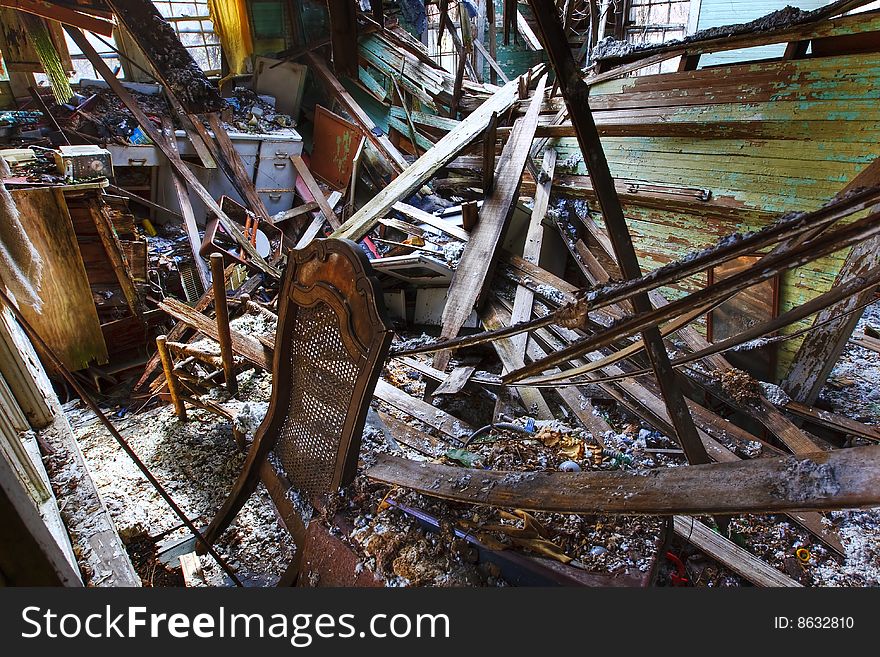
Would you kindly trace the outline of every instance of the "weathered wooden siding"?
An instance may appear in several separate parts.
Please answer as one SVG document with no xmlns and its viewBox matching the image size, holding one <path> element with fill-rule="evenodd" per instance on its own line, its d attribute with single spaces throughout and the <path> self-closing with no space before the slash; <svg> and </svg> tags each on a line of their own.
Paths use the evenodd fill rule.
<svg viewBox="0 0 880 657">
<path fill-rule="evenodd" d="M 611 169 L 616 178 L 676 187 L 699 188 L 711 191 L 713 203 L 690 202 L 683 208 L 669 209 L 655 203 L 625 203 L 625 211 L 644 267 L 651 270 L 696 248 L 703 248 L 727 233 L 762 228 L 777 213 L 815 209 L 825 203 L 880 154 L 880 53 L 746 64 L 673 74 L 626 78 L 597 85 L 591 92 L 591 101 Z M 779 297 L 783 312 L 829 289 L 846 253 L 839 253 L 784 276 Z M 575 139 L 559 139 L 557 172 L 586 174 Z M 798 341 L 785 342 L 780 354 L 780 372 L 784 372 Z M 737 208 L 734 219 L 711 210 L 714 203 Z M 689 286 L 701 286 L 704 280 L 691 280 Z"/>
</svg>

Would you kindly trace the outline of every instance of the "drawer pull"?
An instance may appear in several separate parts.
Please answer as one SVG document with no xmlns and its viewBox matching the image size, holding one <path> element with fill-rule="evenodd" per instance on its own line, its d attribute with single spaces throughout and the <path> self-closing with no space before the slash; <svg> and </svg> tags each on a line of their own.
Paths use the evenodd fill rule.
<svg viewBox="0 0 880 657">
<path fill-rule="evenodd" d="M 281 159 L 285 159 L 289 157 L 288 153 L 283 151 L 276 151 L 276 158 Z"/>
<path fill-rule="evenodd" d="M 130 166 L 146 166 L 147 158 L 128 158 L 128 162 Z"/>
<path fill-rule="evenodd" d="M 273 201 L 277 202 L 281 199 L 282 195 L 281 193 L 269 193 L 268 195 L 270 200 Z"/>
<path fill-rule="evenodd" d="M 287 165 L 287 161 L 278 161 L 280 162 L 275 162 L 274 165 L 276 169 L 285 169 Z"/>
</svg>

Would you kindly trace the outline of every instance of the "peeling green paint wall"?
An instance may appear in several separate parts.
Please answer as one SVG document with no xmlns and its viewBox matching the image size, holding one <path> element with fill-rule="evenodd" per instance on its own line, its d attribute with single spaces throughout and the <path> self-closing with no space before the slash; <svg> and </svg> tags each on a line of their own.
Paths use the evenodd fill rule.
<svg viewBox="0 0 880 657">
<path fill-rule="evenodd" d="M 690 202 L 688 212 L 628 203 L 624 208 L 643 267 L 649 270 L 710 244 L 728 233 L 759 229 L 773 219 L 765 211 L 777 214 L 815 209 L 826 203 L 880 154 L 880 53 L 729 66 L 686 73 L 618 79 L 595 86 L 590 95 L 599 128 L 615 133 L 601 139 L 614 177 L 620 179 L 711 190 L 713 198 L 736 207 L 738 219 L 701 211 L 699 201 Z M 780 287 L 780 312 L 786 311 L 829 289 L 847 253 L 838 253 L 784 275 Z M 559 139 L 556 144 L 561 162 L 575 165 L 556 169 L 562 173 L 587 173 L 575 139 Z M 798 346 L 797 339 L 781 344 L 778 371 L 784 373 Z M 705 277 L 695 277 L 684 287 L 693 289 L 705 285 Z M 684 290 L 669 290 L 676 296 Z"/>
</svg>

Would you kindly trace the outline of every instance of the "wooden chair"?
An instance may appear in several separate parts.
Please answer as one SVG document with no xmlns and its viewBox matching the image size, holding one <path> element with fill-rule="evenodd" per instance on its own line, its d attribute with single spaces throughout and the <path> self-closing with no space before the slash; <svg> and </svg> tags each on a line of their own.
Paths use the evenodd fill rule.
<svg viewBox="0 0 880 657">
<path fill-rule="evenodd" d="M 367 258 L 356 244 L 346 240 L 315 240 L 303 249 L 290 252 L 281 291 L 273 367 L 273 387 L 268 413 L 256 433 L 242 472 L 223 506 L 204 534 L 211 544 L 227 528 L 258 484 L 261 467 L 273 451 L 293 487 L 314 500 L 351 482 L 355 475 L 366 414 L 392 338 L 392 332 L 386 319 L 382 293 Z M 300 554 L 304 531 L 292 532 Z"/>
</svg>

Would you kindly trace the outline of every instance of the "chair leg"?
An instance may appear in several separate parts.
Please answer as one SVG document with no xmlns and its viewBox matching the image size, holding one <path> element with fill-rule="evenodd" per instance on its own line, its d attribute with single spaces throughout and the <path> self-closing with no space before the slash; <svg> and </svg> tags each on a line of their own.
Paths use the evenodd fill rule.
<svg viewBox="0 0 880 657">
<path fill-rule="evenodd" d="M 260 467 L 266 459 L 273 445 L 271 440 L 265 439 L 263 431 L 258 431 L 252 444 L 242 470 L 232 490 L 220 510 L 205 531 L 204 536 L 207 542 L 212 545 L 228 527 L 255 489 L 260 479 Z M 206 551 L 204 546 L 200 544 L 197 551 L 202 554 Z"/>
<path fill-rule="evenodd" d="M 296 553 L 285 571 L 277 582 L 276 587 L 292 587 L 297 585 L 298 578 L 300 574 L 303 560 L 303 545 L 300 543 L 296 543 Z"/>
</svg>

